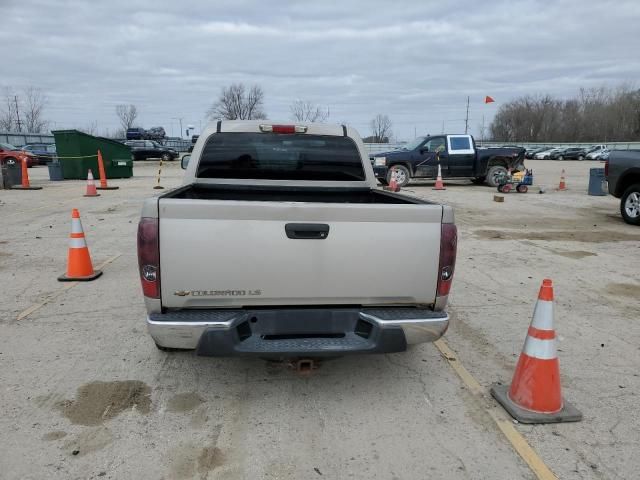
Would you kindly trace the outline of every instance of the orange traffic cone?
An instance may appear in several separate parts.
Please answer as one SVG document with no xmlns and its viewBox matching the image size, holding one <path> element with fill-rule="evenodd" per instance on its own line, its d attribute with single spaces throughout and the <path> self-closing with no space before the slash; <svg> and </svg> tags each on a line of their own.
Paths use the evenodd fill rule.
<svg viewBox="0 0 640 480">
<path fill-rule="evenodd" d="M 563 169 L 562 169 L 559 186 L 558 190 L 566 190 L 565 174 L 565 170 Z"/>
<path fill-rule="evenodd" d="M 510 386 L 496 385 L 492 387 L 491 392 L 498 402 L 517 420 L 522 423 L 551 423 L 577 421 L 582 420 L 582 414 L 574 407 L 562 399 L 560 377 L 556 346 L 556 337 L 553 325 L 553 288 L 551 280 L 545 279 L 542 284 L 524 346 Z"/>
<path fill-rule="evenodd" d="M 389 190 L 395 192 L 401 191 L 397 181 L 397 173 L 394 169 L 392 172 L 391 180 L 389 184 Z"/>
<path fill-rule="evenodd" d="M 441 166 L 442 165 L 438 164 L 438 170 L 436 182 L 434 187 L 433 190 L 446 190 L 446 189 L 443 183 L 441 171 Z"/>
<path fill-rule="evenodd" d="M 60 281 L 90 281 L 100 276 L 103 272 L 99 270 L 94 270 L 92 264 L 88 247 L 87 246 L 78 209 L 72 209 L 72 224 L 69 243 L 67 269 L 66 273 L 57 278 Z"/>
<path fill-rule="evenodd" d="M 87 183 L 85 197 L 93 197 L 101 195 L 97 193 L 97 191 L 91 168 L 88 171 Z"/>
<path fill-rule="evenodd" d="M 10 188 L 20 190 L 39 190 L 43 188 L 39 186 L 31 186 L 29 180 L 27 164 L 27 159 L 21 161 L 21 172 L 22 178 L 20 186 L 14 185 Z"/>
<path fill-rule="evenodd" d="M 98 191 L 99 190 L 113 190 L 120 188 L 117 186 L 108 186 L 107 178 L 106 175 L 102 155 L 100 150 L 98 150 L 97 155 L 100 180 L 100 186 L 96 187 Z"/>
</svg>

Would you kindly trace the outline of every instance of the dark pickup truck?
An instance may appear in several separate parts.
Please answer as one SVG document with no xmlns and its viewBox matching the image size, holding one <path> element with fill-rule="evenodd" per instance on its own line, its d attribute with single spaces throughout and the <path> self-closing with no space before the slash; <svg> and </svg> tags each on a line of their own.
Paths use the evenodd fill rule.
<svg viewBox="0 0 640 480">
<path fill-rule="evenodd" d="M 605 164 L 605 175 L 607 179 L 609 193 L 617 198 L 621 198 L 620 207 L 620 211 L 624 221 L 632 225 L 640 226 L 640 150 L 614 150 L 610 152 L 609 158 Z"/>
<path fill-rule="evenodd" d="M 476 183 L 486 183 L 493 187 L 497 186 L 497 178 L 506 173 L 508 169 L 519 171 L 524 169 L 524 161 L 525 149 L 517 147 L 511 148 L 495 148 L 477 149 L 472 135 L 444 135 L 420 137 L 413 142 L 398 150 L 370 155 L 376 177 L 383 184 L 388 184 L 394 171 L 399 186 L 405 186 L 412 178 L 436 178 L 438 170 L 438 163 L 440 164 L 443 178 L 470 178 Z"/>
</svg>

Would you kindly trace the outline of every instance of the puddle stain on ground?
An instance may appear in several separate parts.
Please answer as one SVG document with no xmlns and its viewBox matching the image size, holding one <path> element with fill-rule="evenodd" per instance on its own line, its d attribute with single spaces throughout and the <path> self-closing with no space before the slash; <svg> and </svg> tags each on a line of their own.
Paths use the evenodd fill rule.
<svg viewBox="0 0 640 480">
<path fill-rule="evenodd" d="M 52 431 L 47 433 L 42 436 L 42 440 L 47 441 L 54 441 L 62 438 L 66 436 L 67 434 L 66 432 L 62 431 Z"/>
<path fill-rule="evenodd" d="M 182 393 L 174 395 L 168 402 L 167 406 L 167 410 L 171 412 L 185 412 L 190 411 L 196 408 L 204 402 L 204 401 L 197 393 L 193 392 L 186 393 Z"/>
<path fill-rule="evenodd" d="M 552 253 L 569 258 L 574 259 L 580 259 L 591 256 L 597 256 L 597 254 L 592 252 L 584 251 L 565 251 L 549 249 Z"/>
<path fill-rule="evenodd" d="M 623 241 L 640 241 L 640 236 L 627 233 L 608 231 L 581 231 L 577 230 L 571 231 L 542 231 L 520 230 L 515 231 L 495 230 L 475 230 L 474 235 L 479 238 L 484 239 L 517 240 L 534 240 L 557 241 L 571 241 L 591 243 L 599 243 Z"/>
<path fill-rule="evenodd" d="M 134 409 L 144 414 L 149 413 L 151 404 L 151 388 L 144 383 L 136 380 L 104 382 L 98 381 L 89 383 L 78 388 L 75 400 L 65 400 L 57 403 L 56 407 L 74 424 L 89 426 L 96 426 L 101 424 L 106 420 L 114 418 L 122 412 L 129 409 Z"/>
<path fill-rule="evenodd" d="M 608 294 L 619 296 L 638 298 L 640 291 L 640 284 L 614 283 L 608 283 L 606 290 Z"/>
<path fill-rule="evenodd" d="M 225 461 L 225 457 L 222 451 L 217 447 L 213 445 L 205 447 L 199 447 L 193 444 L 187 444 L 175 448 L 171 453 L 172 460 L 171 463 L 171 470 L 172 478 L 178 478 L 182 479 L 194 477 L 196 473 L 202 475 L 224 465 Z"/>
</svg>

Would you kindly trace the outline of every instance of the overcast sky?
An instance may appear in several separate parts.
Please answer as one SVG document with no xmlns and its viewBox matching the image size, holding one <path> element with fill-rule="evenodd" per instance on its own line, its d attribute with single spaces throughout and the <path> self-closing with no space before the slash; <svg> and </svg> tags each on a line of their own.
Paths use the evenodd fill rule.
<svg viewBox="0 0 640 480">
<path fill-rule="evenodd" d="M 55 128 L 82 127 L 97 121 L 100 133 L 118 126 L 114 105 L 129 102 L 138 106 L 141 127 L 164 126 L 169 134 L 178 135 L 177 117 L 183 117 L 183 124 L 205 125 L 207 110 L 224 86 L 236 81 L 263 86 L 266 96 L 266 111 L 270 119 L 289 120 L 289 106 L 294 99 L 311 100 L 330 109 L 330 121 L 351 123 L 364 137 L 370 133 L 369 121 L 377 112 L 390 115 L 395 135 L 401 140 L 428 133 L 451 132 L 463 131 L 467 95 L 471 96 L 470 129 L 477 134 L 484 114 L 487 125 L 501 104 L 521 94 L 550 93 L 565 97 L 584 87 L 636 83 L 640 76 L 640 1 L 436 1 L 251 1 L 233 0 L 166 2 L 159 0 L 60 1 L 0 0 L 0 86 L 10 86 L 17 90 L 31 84 L 42 89 L 49 98 L 46 116 Z M 491 95 L 497 103 L 484 105 L 484 95 Z"/>
</svg>

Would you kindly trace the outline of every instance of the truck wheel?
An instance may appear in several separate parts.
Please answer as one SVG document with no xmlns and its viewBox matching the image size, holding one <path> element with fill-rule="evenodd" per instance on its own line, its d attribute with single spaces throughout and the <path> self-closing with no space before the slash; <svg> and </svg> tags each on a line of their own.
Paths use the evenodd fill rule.
<svg viewBox="0 0 640 480">
<path fill-rule="evenodd" d="M 489 169 L 485 180 L 487 184 L 491 187 L 497 187 L 498 183 L 498 177 L 502 176 L 507 174 L 507 169 L 503 166 L 494 166 Z"/>
<path fill-rule="evenodd" d="M 5 163 L 6 165 L 10 165 L 15 166 L 13 165 L 18 165 L 18 160 L 12 157 L 8 157 L 7 159 L 6 157 Z"/>
<path fill-rule="evenodd" d="M 640 183 L 634 184 L 628 187 L 621 198 L 620 207 L 621 214 L 625 222 L 632 225 L 640 226 Z"/>
<path fill-rule="evenodd" d="M 401 165 L 393 165 L 389 170 L 387 174 L 387 182 L 390 184 L 393 172 L 396 171 L 396 177 L 397 183 L 399 187 L 404 187 L 409 183 L 410 177 L 410 172 L 405 166 Z"/>
</svg>

